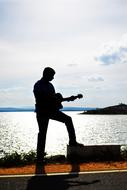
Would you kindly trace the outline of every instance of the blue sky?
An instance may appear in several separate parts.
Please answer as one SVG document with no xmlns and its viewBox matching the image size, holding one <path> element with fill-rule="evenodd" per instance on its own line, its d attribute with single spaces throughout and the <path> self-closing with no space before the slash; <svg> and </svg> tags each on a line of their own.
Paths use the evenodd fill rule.
<svg viewBox="0 0 127 190">
<path fill-rule="evenodd" d="M 121 0 L 52 0 L 0 0 L 0 63 L 1 67 L 0 72 L 0 107 L 5 106 L 29 106 L 34 105 L 33 86 L 36 81 L 41 78 L 44 67 L 48 66 L 53 67 L 56 71 L 55 79 L 52 81 L 55 86 L 57 92 L 61 92 L 64 97 L 80 93 L 84 94 L 84 98 L 70 103 L 64 103 L 65 106 L 102 107 L 117 104 L 122 102 L 127 103 L 126 97 L 127 91 L 127 34 L 127 0 Z"/>
</svg>

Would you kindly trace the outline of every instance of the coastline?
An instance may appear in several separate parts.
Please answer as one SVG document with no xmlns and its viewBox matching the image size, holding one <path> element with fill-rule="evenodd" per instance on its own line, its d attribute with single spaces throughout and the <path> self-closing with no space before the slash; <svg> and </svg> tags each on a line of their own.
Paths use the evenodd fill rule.
<svg viewBox="0 0 127 190">
<path fill-rule="evenodd" d="M 65 163 L 61 161 L 62 162 L 59 162 L 49 163 L 44 166 L 46 174 L 47 173 L 60 173 L 67 172 L 69 173 L 73 171 L 74 172 L 94 171 L 106 170 L 119 169 L 117 170 L 127 169 L 127 161 L 111 161 L 105 162 L 97 161 L 99 162 L 94 161 L 81 163 L 75 163 L 71 164 L 69 163 Z M 0 167 L 0 175 L 14 175 L 31 174 L 35 174 L 35 170 L 36 166 L 35 164 L 21 166 L 5 167 Z"/>
</svg>

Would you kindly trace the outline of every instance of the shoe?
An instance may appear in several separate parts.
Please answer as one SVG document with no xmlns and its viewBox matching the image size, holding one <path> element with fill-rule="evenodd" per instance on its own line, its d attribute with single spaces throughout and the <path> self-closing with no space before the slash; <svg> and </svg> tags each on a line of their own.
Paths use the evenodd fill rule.
<svg viewBox="0 0 127 190">
<path fill-rule="evenodd" d="M 80 143 L 77 142 L 75 146 L 82 147 L 84 147 L 84 145 Z"/>
<path fill-rule="evenodd" d="M 69 143 L 69 146 L 82 147 L 84 147 L 84 145 L 80 143 L 76 142 L 74 143 Z"/>
</svg>

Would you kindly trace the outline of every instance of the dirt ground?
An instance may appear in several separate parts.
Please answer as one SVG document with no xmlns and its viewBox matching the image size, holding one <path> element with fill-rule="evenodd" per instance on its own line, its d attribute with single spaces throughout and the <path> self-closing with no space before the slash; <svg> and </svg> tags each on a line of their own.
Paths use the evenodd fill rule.
<svg viewBox="0 0 127 190">
<path fill-rule="evenodd" d="M 44 169 L 45 173 L 49 174 L 50 173 L 62 173 L 66 172 L 68 173 L 75 172 L 92 171 L 109 170 L 115 169 L 118 170 L 127 169 L 127 161 L 122 161 L 120 162 L 92 162 L 88 163 L 74 164 L 62 164 L 58 163 L 52 164 L 46 164 L 44 167 Z M 29 165 L 21 167 L 5 168 L 0 168 L 0 175 L 6 175 L 29 174 L 35 174 L 36 166 L 37 165 Z M 43 173 L 42 171 L 41 173 Z"/>
</svg>

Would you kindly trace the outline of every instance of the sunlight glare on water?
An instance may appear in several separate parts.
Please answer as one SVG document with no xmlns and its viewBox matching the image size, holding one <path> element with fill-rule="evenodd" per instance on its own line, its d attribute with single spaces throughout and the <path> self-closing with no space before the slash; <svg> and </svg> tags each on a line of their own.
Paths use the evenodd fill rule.
<svg viewBox="0 0 127 190">
<path fill-rule="evenodd" d="M 88 115 L 78 114 L 81 112 L 72 111 L 74 112 L 68 111 L 66 114 L 71 116 L 73 120 L 74 125 L 78 142 L 82 143 L 85 145 L 92 145 L 113 144 L 127 144 L 127 115 Z M 15 152 L 13 151 L 21 152 L 36 151 L 37 137 L 38 131 L 38 127 L 36 119 L 36 114 L 33 112 L 0 112 L 0 135 L 1 139 L 0 144 L 0 154 L 7 152 Z M 66 154 L 66 146 L 68 143 L 68 135 L 66 127 L 64 124 L 56 121 L 50 120 L 47 133 L 46 144 L 46 152 L 50 155 L 62 154 Z"/>
</svg>

